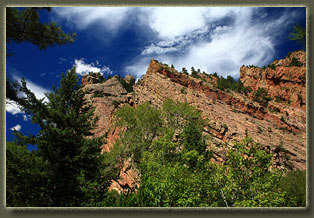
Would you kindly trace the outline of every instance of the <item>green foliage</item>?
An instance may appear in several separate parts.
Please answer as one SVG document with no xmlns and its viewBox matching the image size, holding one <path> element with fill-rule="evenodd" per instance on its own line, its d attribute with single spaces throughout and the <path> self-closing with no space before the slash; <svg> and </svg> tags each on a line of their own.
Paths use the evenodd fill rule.
<svg viewBox="0 0 314 218">
<path fill-rule="evenodd" d="M 102 74 L 98 72 L 97 73 L 93 72 L 89 72 L 88 74 L 93 77 L 96 78 L 98 83 L 101 83 L 106 81 L 106 80 Z"/>
<path fill-rule="evenodd" d="M 221 165 L 211 163 L 212 152 L 207 150 L 203 134 L 204 121 L 201 121 L 199 112 L 193 108 L 183 103 L 176 103 L 168 99 L 164 103 L 161 110 L 154 109 L 147 103 L 135 108 L 125 106 L 116 111 L 119 118 L 118 124 L 127 128 L 118 145 L 126 158 L 130 152 L 136 158 L 136 167 L 140 170 L 141 178 L 139 191 L 115 196 L 112 201 L 114 206 L 163 207 L 200 207 L 204 206 L 211 207 L 216 206 L 221 207 L 226 206 L 265 207 L 293 205 L 293 201 L 279 185 L 282 173 L 275 169 L 270 170 L 272 154 L 263 149 L 260 145 L 248 137 L 234 145 L 228 152 L 225 162 Z M 120 160 L 124 155 L 116 156 L 119 152 L 113 151 L 112 156 Z M 147 128 L 146 125 L 150 126 L 152 123 L 158 125 L 142 134 Z M 138 146 L 142 148 L 137 150 L 138 156 L 134 152 Z M 154 131 L 159 130 L 153 134 L 158 137 L 150 137 Z M 140 119 L 143 115 L 146 119 Z"/>
<path fill-rule="evenodd" d="M 297 42 L 302 46 L 302 50 L 305 50 L 306 48 L 306 31 L 305 27 L 301 26 L 300 24 L 296 24 L 293 28 L 292 32 L 290 33 L 288 38 L 291 40 L 293 40 Z"/>
<path fill-rule="evenodd" d="M 200 78 L 199 73 L 196 71 L 195 71 L 194 67 L 191 67 L 191 76 L 195 78 Z"/>
<path fill-rule="evenodd" d="M 216 71 L 215 73 L 211 74 L 215 77 L 218 78 L 219 77 Z"/>
<path fill-rule="evenodd" d="M 47 206 L 51 205 L 52 201 L 50 197 L 51 193 L 47 186 L 47 181 L 51 175 L 51 171 L 47 170 L 48 162 L 43 160 L 43 158 L 39 156 L 37 152 L 33 151 L 31 152 L 23 145 L 19 145 L 13 142 L 7 142 L 6 147 L 6 206 L 12 207 Z"/>
<path fill-rule="evenodd" d="M 182 94 L 187 94 L 186 88 L 184 87 L 182 87 L 180 91 L 181 91 Z"/>
<path fill-rule="evenodd" d="M 303 103 L 303 98 L 301 94 L 297 94 L 297 97 L 300 104 L 301 106 Z"/>
<path fill-rule="evenodd" d="M 281 116 L 280 120 L 285 123 L 287 123 L 287 122 L 283 116 Z"/>
<path fill-rule="evenodd" d="M 100 97 L 104 97 L 104 94 L 100 92 L 96 92 L 98 91 L 94 92 L 92 98 Z"/>
<path fill-rule="evenodd" d="M 133 85 L 135 84 L 135 80 L 131 80 L 130 83 L 127 83 L 119 74 L 117 77 L 123 88 L 126 89 L 128 93 L 133 92 Z"/>
<path fill-rule="evenodd" d="M 301 67 L 304 65 L 295 57 L 293 57 L 289 65 L 291 67 L 292 66 Z"/>
<path fill-rule="evenodd" d="M 122 143 L 129 151 L 129 156 L 131 156 L 135 162 L 140 162 L 143 150 L 148 149 L 149 146 L 158 134 L 160 134 L 162 124 L 161 115 L 160 111 L 151 106 L 147 102 L 135 108 L 129 106 L 125 106 L 121 108 L 119 108 L 115 114 L 119 119 L 117 123 L 118 126 L 123 126 L 127 128 L 127 130 L 123 136 L 120 139 Z"/>
<path fill-rule="evenodd" d="M 279 181 L 281 177 L 281 173 L 275 170 L 270 171 L 269 169 L 272 164 L 271 160 L 272 154 L 263 150 L 259 144 L 255 143 L 252 139 L 247 137 L 243 141 L 235 143 L 232 149 L 228 150 L 227 159 L 223 166 L 217 166 L 215 171 L 216 175 L 215 178 L 217 186 L 215 188 L 219 194 L 220 199 L 219 204 L 224 204 L 225 206 L 256 207 L 270 207 L 283 206 L 288 203 L 287 198 L 288 197 L 286 192 L 282 192 L 278 187 Z"/>
<path fill-rule="evenodd" d="M 254 100 L 259 103 L 263 106 L 267 107 L 268 103 L 268 102 L 272 100 L 273 99 L 267 96 L 268 94 L 266 89 L 264 88 L 258 88 L 258 90 L 254 92 Z"/>
<path fill-rule="evenodd" d="M 40 49 L 46 49 L 54 45 L 62 45 L 74 42 L 76 35 L 75 33 L 69 34 L 64 32 L 57 24 L 53 22 L 46 24 L 41 23 L 38 11 L 42 9 L 51 10 L 48 8 L 22 8 L 6 7 L 6 42 L 9 43 L 13 42 L 20 43 L 26 41 L 30 42 L 35 45 Z"/>
<path fill-rule="evenodd" d="M 276 65 L 274 64 L 269 64 L 267 67 L 274 70 L 276 69 Z"/>
<path fill-rule="evenodd" d="M 294 171 L 289 172 L 284 176 L 282 177 L 279 183 L 279 184 L 283 191 L 287 192 L 291 202 L 289 206 L 302 207 L 306 207 L 306 171 L 296 170 Z"/>
<path fill-rule="evenodd" d="M 282 103 L 282 100 L 279 96 L 275 96 L 276 100 L 275 98 L 275 102 L 280 103 Z"/>
<path fill-rule="evenodd" d="M 91 206 L 98 201 L 96 198 L 102 198 L 105 194 L 110 181 L 109 176 L 104 173 L 104 160 L 101 151 L 101 147 L 104 142 L 102 137 L 87 138 L 94 135 L 91 132 L 95 124 L 96 118 L 93 118 L 93 111 L 84 98 L 84 93 L 80 88 L 78 83 L 79 79 L 76 75 L 74 68 L 65 75 L 62 74 L 60 85 L 58 89 L 54 87 L 52 92 L 46 93 L 47 102 L 43 102 L 43 99 L 38 100 L 32 92 L 27 87 L 26 82 L 22 79 L 22 90 L 26 95 L 20 103 L 26 113 L 32 115 L 32 122 L 40 126 L 40 130 L 38 134 L 34 136 L 25 136 L 17 132 L 15 134 L 17 144 L 25 146 L 28 144 L 36 144 L 38 149 L 37 155 L 46 163 L 45 168 L 42 173 L 50 172 L 45 184 L 38 184 L 40 188 L 50 191 L 46 198 L 50 199 L 49 206 L 79 206 L 86 205 Z"/>
<path fill-rule="evenodd" d="M 272 107 L 272 106 L 268 108 L 269 112 L 274 113 L 280 112 L 280 109 L 276 107 Z"/>
<path fill-rule="evenodd" d="M 115 100 L 114 101 L 113 99 L 112 104 L 116 109 L 119 105 L 119 102 Z"/>
<path fill-rule="evenodd" d="M 188 75 L 188 72 L 186 68 L 184 66 L 182 69 L 182 73 L 186 75 Z"/>
<path fill-rule="evenodd" d="M 6 42 L 7 56 L 11 56 L 14 54 L 12 52 L 8 52 L 10 49 L 8 44 L 13 43 L 29 42 L 35 45 L 40 49 L 46 49 L 55 45 L 62 45 L 74 42 L 76 37 L 76 33 L 69 34 L 64 32 L 57 24 L 53 22 L 48 24 L 44 24 L 40 23 L 39 10 L 45 10 L 50 11 L 50 8 L 38 8 L 40 7 L 24 8 L 6 7 Z M 20 88 L 19 84 L 15 80 L 14 82 L 6 81 L 6 97 L 11 100 L 17 101 L 18 97 L 18 89 Z"/>
<path fill-rule="evenodd" d="M 240 81 L 242 80 L 235 81 L 229 74 L 226 79 L 222 77 L 219 78 L 217 75 L 217 79 L 218 77 L 217 84 L 217 88 L 223 91 L 227 91 L 231 90 L 240 93 L 247 94 L 250 90 L 250 88 L 248 87 L 244 87 L 242 82 Z"/>
</svg>

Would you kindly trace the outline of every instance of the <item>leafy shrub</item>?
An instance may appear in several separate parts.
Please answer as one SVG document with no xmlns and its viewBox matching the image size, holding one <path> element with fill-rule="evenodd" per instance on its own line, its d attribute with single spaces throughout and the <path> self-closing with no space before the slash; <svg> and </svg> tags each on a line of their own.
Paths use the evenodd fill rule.
<svg viewBox="0 0 314 218">
<path fill-rule="evenodd" d="M 274 70 L 276 69 L 276 65 L 274 64 L 269 64 L 267 67 Z"/>
<path fill-rule="evenodd" d="M 217 88 L 223 91 L 227 91 L 231 90 L 240 93 L 247 94 L 250 90 L 250 88 L 248 87 L 244 87 L 242 82 L 240 81 L 242 80 L 235 81 L 229 74 L 226 79 L 222 77 L 216 77 L 218 78 L 217 83 Z"/>
<path fill-rule="evenodd" d="M 92 97 L 94 98 L 99 97 L 104 97 L 104 94 L 100 92 L 96 91 L 96 93 L 95 91 Z"/>
<path fill-rule="evenodd" d="M 255 95 L 254 100 L 259 103 L 263 106 L 265 106 L 265 107 L 269 104 L 267 103 L 273 99 L 267 96 L 268 94 L 266 89 L 264 88 L 258 88 L 258 90 L 254 93 Z"/>
<path fill-rule="evenodd" d="M 129 93 L 133 91 L 133 85 L 135 84 L 135 80 L 133 80 L 129 83 L 127 83 L 119 74 L 118 77 L 117 77 L 123 88 Z"/>
<path fill-rule="evenodd" d="M 116 109 L 119 105 L 119 102 L 115 100 L 114 101 L 113 99 L 112 104 Z"/>
<path fill-rule="evenodd" d="M 187 94 L 186 88 L 182 87 L 181 90 L 182 95 L 183 94 Z"/>
<path fill-rule="evenodd" d="M 295 170 L 295 171 L 288 172 L 284 177 L 282 177 L 279 183 L 280 186 L 283 191 L 287 192 L 290 199 L 290 204 L 286 206 L 306 207 L 306 172 L 304 169 L 303 171 L 299 170 Z"/>
<path fill-rule="evenodd" d="M 289 65 L 291 67 L 292 66 L 301 67 L 304 65 L 295 57 L 293 57 Z"/>
<path fill-rule="evenodd" d="M 193 66 L 191 69 L 191 76 L 195 78 L 200 78 L 199 73 L 196 71 L 195 70 Z"/>
</svg>

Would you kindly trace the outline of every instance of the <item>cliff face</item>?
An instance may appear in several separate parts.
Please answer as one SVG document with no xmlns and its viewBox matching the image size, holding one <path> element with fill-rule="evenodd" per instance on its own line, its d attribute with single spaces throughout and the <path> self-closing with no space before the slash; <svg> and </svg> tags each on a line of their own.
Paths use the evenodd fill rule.
<svg viewBox="0 0 314 218">
<path fill-rule="evenodd" d="M 294 107 L 301 107 L 305 112 L 305 108 L 306 91 L 305 87 L 306 81 L 306 66 L 305 61 L 306 57 L 305 52 L 299 51 L 291 53 L 286 59 L 276 60 L 271 64 L 274 67 L 263 69 L 255 67 L 246 67 L 244 66 L 240 68 L 240 79 L 245 85 L 250 87 L 254 90 L 257 90 L 259 88 L 265 88 L 268 92 L 270 97 L 289 104 Z"/>
<path fill-rule="evenodd" d="M 133 92 L 127 93 L 116 76 L 104 82 L 85 76 L 82 81 L 84 88 L 89 90 L 86 96 L 96 108 L 95 114 L 99 117 L 95 131 L 96 135 L 107 133 L 107 144 L 103 146 L 103 151 L 109 151 L 122 130 L 115 128 L 111 125 L 114 119 L 113 114 L 116 108 L 126 104 L 136 106 L 147 101 L 159 108 L 167 97 L 175 101 L 186 102 L 200 110 L 203 117 L 210 120 L 209 125 L 205 126 L 203 134 L 212 134 L 211 139 L 206 142 L 209 148 L 213 150 L 214 154 L 212 161 L 217 162 L 222 161 L 227 150 L 233 145 L 233 141 L 241 140 L 247 135 L 252 136 L 256 142 L 272 150 L 274 154 L 273 160 L 276 167 L 286 166 L 287 162 L 284 158 L 284 154 L 277 149 L 280 144 L 285 149 L 290 158 L 292 168 L 306 169 L 306 163 L 306 79 L 305 52 L 295 52 L 283 60 L 274 61 L 271 66 L 265 69 L 254 67 L 240 67 L 240 79 L 245 86 L 249 86 L 253 90 L 246 95 L 232 91 L 222 91 L 217 88 L 217 78 L 211 75 L 198 73 L 195 77 L 181 73 L 155 60 L 151 61 L 146 73 L 133 88 Z M 127 184 L 130 188 L 138 175 L 134 169 L 129 169 L 126 164 L 120 172 L 121 179 L 113 182 L 112 188 L 122 192 Z M 264 88 L 272 99 L 267 106 L 260 104 L 253 99 L 258 88 Z M 227 143 L 227 147 L 219 146 L 223 143 Z M 126 77 L 125 82 L 129 81 L 131 77 Z"/>
</svg>

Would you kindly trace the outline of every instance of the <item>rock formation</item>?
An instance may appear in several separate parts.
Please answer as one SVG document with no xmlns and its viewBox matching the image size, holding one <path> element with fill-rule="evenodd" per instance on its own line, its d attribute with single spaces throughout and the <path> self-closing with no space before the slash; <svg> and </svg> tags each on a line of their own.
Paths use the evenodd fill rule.
<svg viewBox="0 0 314 218">
<path fill-rule="evenodd" d="M 241 140 L 247 135 L 252 136 L 254 140 L 274 152 L 273 162 L 278 167 L 288 167 L 285 157 L 290 156 L 290 167 L 294 169 L 306 169 L 306 77 L 305 52 L 298 51 L 281 60 L 276 60 L 268 67 L 263 68 L 242 66 L 240 70 L 240 79 L 244 85 L 250 87 L 251 91 L 247 95 L 228 90 L 222 91 L 217 88 L 217 77 L 201 73 L 196 76 L 187 75 L 154 60 L 149 64 L 146 74 L 133 87 L 133 92 L 128 93 L 116 76 L 106 81 L 102 81 L 89 75 L 82 78 L 83 90 L 88 90 L 86 97 L 95 107 L 95 113 L 99 118 L 95 131 L 95 135 L 107 134 L 107 142 L 103 147 L 103 151 L 109 151 L 123 130 L 115 128 L 112 124 L 114 119 L 113 114 L 116 108 L 126 104 L 135 106 L 148 101 L 156 107 L 160 107 L 165 99 L 169 98 L 175 101 L 186 102 L 198 109 L 202 112 L 202 117 L 209 119 L 209 125 L 205 126 L 203 134 L 213 136 L 206 142 L 208 147 L 214 151 L 213 162 L 221 162 L 228 148 L 232 147 L 234 141 Z M 122 191 L 127 187 L 132 189 L 138 176 L 136 170 L 128 167 L 127 161 L 120 171 L 120 179 L 112 183 L 111 189 Z M 254 94 L 260 88 L 264 88 L 271 99 L 266 106 L 254 101 Z M 134 82 L 134 78 L 130 76 L 125 76 L 125 83 Z M 285 154 L 279 149 L 280 145 L 284 148 Z M 228 146 L 219 146 L 223 144 Z"/>
</svg>

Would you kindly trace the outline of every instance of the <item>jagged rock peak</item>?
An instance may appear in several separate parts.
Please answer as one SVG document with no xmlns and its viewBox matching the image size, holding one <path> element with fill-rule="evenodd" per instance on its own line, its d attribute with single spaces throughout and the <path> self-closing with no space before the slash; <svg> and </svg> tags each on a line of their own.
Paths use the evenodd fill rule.
<svg viewBox="0 0 314 218">
<path fill-rule="evenodd" d="M 98 72 L 94 73 L 95 72 L 91 72 L 88 74 L 83 75 L 82 80 L 81 82 L 83 86 L 85 86 L 89 84 L 91 84 L 102 83 L 104 80 L 104 78 L 102 74 Z"/>
<path fill-rule="evenodd" d="M 271 64 L 278 66 L 290 67 L 291 65 L 300 64 L 299 66 L 306 66 L 306 52 L 304 51 L 295 51 L 293 52 L 288 54 L 284 59 L 276 60 Z M 293 60 L 294 59 L 296 60 Z"/>
</svg>

